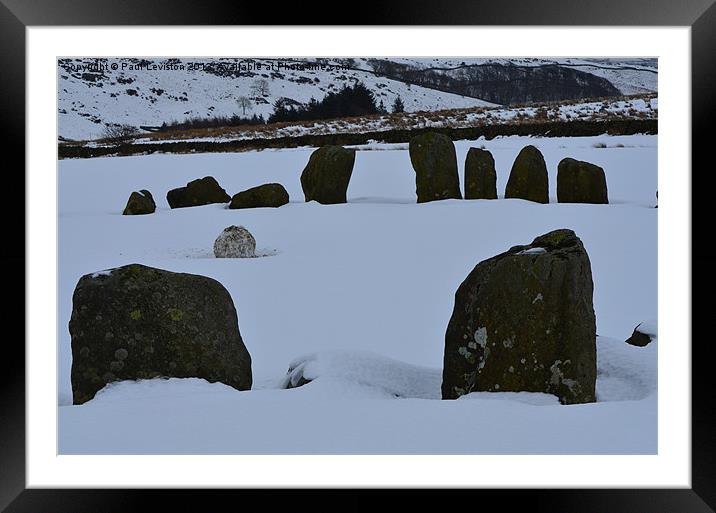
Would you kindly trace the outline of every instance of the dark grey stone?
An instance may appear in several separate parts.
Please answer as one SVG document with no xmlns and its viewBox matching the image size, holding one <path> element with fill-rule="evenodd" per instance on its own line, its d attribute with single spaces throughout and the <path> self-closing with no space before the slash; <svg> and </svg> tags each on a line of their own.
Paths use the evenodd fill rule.
<svg viewBox="0 0 716 513">
<path fill-rule="evenodd" d="M 123 212 L 123 215 L 141 215 L 154 213 L 156 209 L 156 205 L 151 193 L 147 190 L 143 189 L 138 192 L 136 191 L 131 193 L 126 206 Z"/>
<path fill-rule="evenodd" d="M 462 199 L 459 182 L 456 153 L 454 145 L 450 138 L 439 133 L 430 132 L 413 137 L 409 143 L 409 153 L 412 165 L 416 175 L 416 191 L 418 203 L 447 199 Z"/>
<path fill-rule="evenodd" d="M 479 263 L 470 273 L 456 291 L 454 309 L 446 331 L 442 389 L 443 399 L 453 399 L 475 391 L 513 391 L 544 392 L 556 395 L 563 404 L 595 402 L 596 373 L 596 324 L 593 306 L 593 286 L 590 262 L 582 243 L 572 230 L 561 229 L 537 237 L 530 245 L 513 247 L 506 252 Z"/>
<path fill-rule="evenodd" d="M 208 176 L 203 178 L 191 181 L 186 186 L 170 190 L 167 194 L 167 200 L 171 208 L 179 208 L 199 206 L 216 203 L 227 203 L 232 199 L 213 177 Z"/>
<path fill-rule="evenodd" d="M 506 187 L 505 192 L 505 198 L 517 198 L 545 204 L 549 203 L 548 180 L 548 176 L 546 166 L 543 155 L 535 146 L 530 145 L 523 148 L 514 161 Z"/>
<path fill-rule="evenodd" d="M 340 146 L 324 146 L 314 151 L 311 155 L 308 162 L 301 175 L 301 183 L 306 202 L 314 200 L 322 204 L 329 204 L 346 203 L 346 195 L 353 169 L 355 158 L 355 149 L 346 149 Z"/>
<path fill-rule="evenodd" d="M 604 170 L 600 167 L 590 163 L 569 158 L 565 158 L 558 163 L 557 184 L 557 197 L 559 203 L 575 203 L 608 204 L 608 199 L 607 185 Z"/>
<path fill-rule="evenodd" d="M 85 275 L 79 280 L 73 295 L 73 308 L 69 326 L 73 359 L 71 377 L 74 405 L 90 401 L 108 383 L 120 380 L 133 380 L 160 377 L 199 377 L 211 382 L 220 382 L 240 390 L 249 390 L 252 384 L 251 359 L 240 335 L 237 314 L 230 294 L 219 282 L 204 276 L 172 272 L 132 263 L 113 270 Z"/>
<path fill-rule="evenodd" d="M 467 154 L 465 164 L 465 199 L 497 199 L 497 191 L 496 182 L 497 178 L 494 159 L 491 153 L 487 150 L 476 148 L 470 148 Z"/>
<path fill-rule="evenodd" d="M 264 207 L 279 207 L 289 202 L 289 196 L 287 191 L 281 184 L 275 183 L 270 183 L 254 187 L 238 193 L 233 196 L 229 205 L 230 209 L 258 208 Z"/>
</svg>

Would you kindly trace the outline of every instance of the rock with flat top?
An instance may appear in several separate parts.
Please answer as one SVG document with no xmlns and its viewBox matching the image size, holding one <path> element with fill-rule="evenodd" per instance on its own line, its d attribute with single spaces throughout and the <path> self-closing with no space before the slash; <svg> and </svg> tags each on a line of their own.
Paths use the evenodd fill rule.
<svg viewBox="0 0 716 513">
<path fill-rule="evenodd" d="M 558 163 L 557 182 L 557 195 L 559 203 L 575 203 L 608 204 L 607 184 L 604 170 L 600 167 L 590 163 L 569 158 L 565 158 Z"/>
</svg>

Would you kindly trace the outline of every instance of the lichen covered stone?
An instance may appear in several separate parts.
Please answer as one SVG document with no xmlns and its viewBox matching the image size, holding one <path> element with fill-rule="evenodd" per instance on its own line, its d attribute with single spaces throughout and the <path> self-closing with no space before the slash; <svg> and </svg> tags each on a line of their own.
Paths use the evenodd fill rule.
<svg viewBox="0 0 716 513">
<path fill-rule="evenodd" d="M 497 191 L 496 182 L 497 178 L 494 159 L 491 153 L 487 150 L 476 148 L 470 148 L 466 156 L 464 176 L 465 180 L 465 199 L 497 199 Z"/>
<path fill-rule="evenodd" d="M 505 198 L 517 198 L 545 204 L 549 203 L 548 179 L 548 175 L 544 158 L 542 154 L 535 146 L 530 145 L 525 147 L 520 151 L 513 164 L 505 190 Z"/>
<path fill-rule="evenodd" d="M 216 203 L 227 203 L 232 199 L 213 177 L 208 176 L 203 178 L 191 181 L 186 186 L 170 190 L 167 194 L 167 200 L 171 208 L 181 208 L 206 205 Z"/>
<path fill-rule="evenodd" d="M 409 143 L 409 153 L 412 166 L 415 171 L 417 202 L 420 203 L 446 199 L 462 199 L 460 188 L 455 148 L 453 143 L 449 137 L 435 132 L 429 132 L 413 137 Z"/>
<path fill-rule="evenodd" d="M 607 185 L 604 170 L 600 167 L 590 163 L 569 158 L 565 158 L 558 163 L 557 182 L 557 197 L 559 203 L 575 203 L 608 204 L 608 199 Z"/>
<path fill-rule="evenodd" d="M 239 332 L 237 312 L 228 291 L 217 281 L 203 276 L 168 271 L 136 264 L 132 264 L 107 271 L 89 274 L 80 278 L 73 295 L 73 308 L 69 325 L 71 337 L 72 360 L 71 379 L 74 404 L 82 404 L 92 399 L 106 384 L 121 380 L 134 380 L 161 377 L 199 377 L 211 382 L 221 382 L 240 390 L 249 390 L 252 384 L 251 359 Z"/>
<path fill-rule="evenodd" d="M 279 207 L 289 202 L 289 196 L 287 191 L 281 184 L 275 183 L 270 183 L 254 187 L 238 193 L 233 196 L 229 205 L 230 209 L 258 208 L 264 207 Z"/>
<path fill-rule="evenodd" d="M 572 230 L 561 229 L 537 237 L 530 245 L 516 246 L 506 252 L 479 263 L 470 273 L 456 291 L 454 308 L 445 336 L 442 394 L 443 399 L 453 399 L 475 391 L 520 391 L 552 393 L 564 404 L 595 402 L 596 375 L 596 324 L 593 303 L 593 286 L 590 261 L 581 241 Z"/>
<path fill-rule="evenodd" d="M 300 179 L 306 202 L 314 200 L 322 204 L 331 204 L 346 203 L 346 196 L 355 161 L 355 150 L 338 146 L 330 145 L 321 147 L 312 153 L 307 164 L 302 173 Z"/>
<path fill-rule="evenodd" d="M 213 250 L 216 258 L 250 258 L 255 256 L 256 242 L 252 234 L 244 226 L 229 226 L 223 230 L 214 243 Z"/>
</svg>

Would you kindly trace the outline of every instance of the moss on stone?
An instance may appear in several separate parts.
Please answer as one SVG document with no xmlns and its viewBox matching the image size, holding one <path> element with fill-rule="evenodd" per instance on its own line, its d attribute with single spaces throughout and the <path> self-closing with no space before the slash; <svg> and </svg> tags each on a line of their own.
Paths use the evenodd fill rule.
<svg viewBox="0 0 716 513">
<path fill-rule="evenodd" d="M 69 325 L 73 355 L 71 375 L 74 405 L 89 401 L 107 383 L 116 379 L 137 379 L 155 376 L 198 377 L 212 382 L 219 381 L 240 390 L 251 389 L 251 360 L 238 331 L 238 319 L 230 294 L 217 281 L 207 277 L 167 271 L 134 264 L 114 269 L 111 274 L 98 277 L 89 274 L 80 278 L 73 296 L 73 312 Z M 202 340 L 197 340 L 197 333 L 202 333 Z M 114 334 L 108 340 L 106 333 Z"/>
<path fill-rule="evenodd" d="M 455 148 L 451 139 L 445 135 L 433 132 L 429 132 L 413 137 L 409 142 L 409 156 L 415 173 L 417 202 L 419 203 L 447 199 L 463 199 L 460 189 Z"/>
<path fill-rule="evenodd" d="M 557 181 L 557 198 L 560 203 L 575 203 L 608 204 L 608 199 L 607 185 L 604 170 L 600 167 L 590 163 L 569 158 L 565 158 L 558 164 Z"/>
<path fill-rule="evenodd" d="M 487 150 L 476 148 L 469 148 L 465 161 L 464 176 L 465 199 L 497 199 L 496 177 L 495 163 L 492 154 Z"/>
<path fill-rule="evenodd" d="M 287 191 L 281 184 L 275 183 L 269 183 L 245 190 L 234 195 L 229 205 L 229 209 L 237 209 L 254 208 L 271 207 L 276 208 L 289 203 L 289 196 Z"/>
<path fill-rule="evenodd" d="M 346 203 L 346 196 L 355 161 L 355 150 L 331 145 L 321 147 L 312 153 L 306 166 L 302 172 L 300 180 L 306 201 L 316 201 L 322 204 L 331 204 Z"/>
<path fill-rule="evenodd" d="M 184 313 L 183 311 L 177 308 L 171 308 L 167 311 L 169 316 L 172 320 L 177 322 L 182 320 Z"/>
<path fill-rule="evenodd" d="M 232 199 L 219 184 L 214 177 L 209 176 L 191 181 L 186 186 L 170 190 L 167 194 L 167 200 L 171 208 L 179 208 L 199 206 L 216 203 L 227 203 Z"/>
<path fill-rule="evenodd" d="M 595 400 L 596 366 L 596 325 L 592 301 L 593 291 L 590 262 L 581 242 L 572 230 L 562 229 L 539 236 L 529 245 L 517 246 L 506 252 L 479 263 L 460 286 L 455 296 L 455 304 L 445 337 L 442 392 L 445 399 L 454 399 L 464 392 L 496 390 L 499 384 L 499 391 L 524 391 L 553 393 L 565 404 L 591 402 Z M 475 347 L 466 346 L 465 334 L 474 330 Z M 541 246 L 545 251 L 524 257 L 522 251 Z M 549 370 L 557 361 L 571 363 L 558 365 L 559 375 Z M 473 384 L 466 379 L 472 371 L 477 373 Z"/>
<path fill-rule="evenodd" d="M 521 150 L 513 163 L 505 191 L 505 198 L 518 198 L 545 204 L 549 203 L 548 182 L 548 175 L 544 158 L 540 151 L 532 145 L 528 145 Z"/>
</svg>

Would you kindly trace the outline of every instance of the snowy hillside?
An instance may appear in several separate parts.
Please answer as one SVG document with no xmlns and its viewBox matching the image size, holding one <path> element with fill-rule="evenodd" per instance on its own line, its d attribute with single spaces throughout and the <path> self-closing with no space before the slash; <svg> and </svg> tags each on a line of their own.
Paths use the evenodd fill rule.
<svg viewBox="0 0 716 513">
<path fill-rule="evenodd" d="M 645 65 L 640 58 L 636 63 L 609 62 L 592 65 L 587 61 L 575 59 L 564 59 L 561 63 L 568 63 L 579 69 L 600 77 L 606 78 L 625 95 L 629 95 L 652 92 L 658 91 L 658 75 L 655 62 L 652 66 L 647 60 L 648 65 Z"/>
<path fill-rule="evenodd" d="M 152 66 L 171 66 L 174 61 L 185 69 L 129 70 L 130 61 L 126 59 L 108 59 L 102 61 L 108 67 L 97 73 L 76 68 L 96 63 L 94 59 L 74 59 L 59 63 L 59 136 L 70 139 L 93 139 L 101 136 L 105 123 L 155 126 L 170 121 L 179 121 L 191 117 L 229 116 L 233 114 L 244 115 L 236 100 L 242 96 L 251 98 L 252 106 L 244 114 L 269 116 L 276 100 L 284 97 L 304 104 L 312 98 L 321 99 L 328 91 L 337 91 L 343 84 L 364 83 L 386 107 L 390 107 L 397 96 L 401 97 L 408 112 L 493 105 L 481 100 L 411 85 L 377 76 L 373 73 L 342 69 L 314 70 L 268 69 L 276 62 L 269 60 L 251 61 L 262 69 L 235 72 L 232 67 L 242 62 L 238 59 L 225 59 L 221 61 L 226 71 L 210 72 L 200 68 L 188 69 L 192 65 L 219 65 L 219 61 L 181 60 L 152 60 Z M 268 82 L 265 94 L 255 94 L 256 81 L 264 79 Z M 140 60 L 133 60 L 130 65 L 141 65 Z M 113 64 L 118 66 L 117 70 L 112 69 Z"/>
<path fill-rule="evenodd" d="M 597 59 L 557 58 L 553 59 L 541 58 L 513 58 L 509 59 L 493 58 L 469 58 L 449 59 L 442 58 L 438 59 L 392 59 L 392 60 L 420 68 L 451 68 L 463 66 L 482 66 L 490 64 L 510 65 L 531 67 L 544 66 L 555 64 L 581 70 L 608 80 L 624 95 L 654 92 L 658 91 L 658 66 L 657 59 L 619 59 L 615 58 Z"/>
<path fill-rule="evenodd" d="M 577 70 L 586 74 L 565 79 L 582 92 L 575 92 L 569 87 L 565 93 L 585 97 L 581 82 L 586 78 L 609 85 L 614 95 L 656 92 L 656 64 L 648 60 L 607 62 L 571 59 L 353 59 L 294 61 L 271 59 L 223 59 L 219 60 L 181 59 L 148 60 L 130 59 L 61 59 L 58 63 L 59 96 L 58 100 L 59 136 L 66 139 L 85 140 L 100 138 L 106 124 L 122 124 L 155 126 L 192 117 L 270 115 L 276 100 L 286 98 L 297 104 L 304 104 L 312 98 L 321 99 L 328 93 L 359 81 L 364 83 L 388 110 L 399 95 L 403 101 L 407 112 L 444 110 L 490 106 L 494 104 L 473 95 L 455 94 L 471 76 L 464 76 L 471 66 L 494 65 L 491 73 L 522 67 L 530 68 L 561 66 L 565 73 Z M 434 70 L 468 66 L 460 72 L 437 71 L 435 77 L 443 76 L 445 82 L 431 86 L 411 85 L 408 79 L 391 79 L 385 62 L 399 64 L 417 70 Z M 244 108 L 236 104 L 239 97 L 247 97 L 251 104 Z M 510 80 L 507 72 L 500 80 Z M 264 87 L 256 87 L 259 81 L 264 81 Z M 543 80 L 552 81 L 549 74 Z"/>
</svg>

